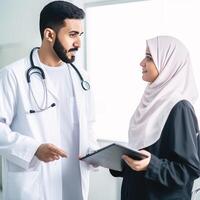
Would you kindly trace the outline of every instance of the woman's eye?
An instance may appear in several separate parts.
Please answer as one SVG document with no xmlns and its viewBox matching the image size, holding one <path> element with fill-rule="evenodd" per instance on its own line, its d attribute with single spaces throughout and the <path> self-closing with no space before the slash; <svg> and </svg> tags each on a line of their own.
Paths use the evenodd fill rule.
<svg viewBox="0 0 200 200">
<path fill-rule="evenodd" d="M 146 60 L 151 61 L 153 60 L 151 56 L 147 55 L 146 58 Z"/>
</svg>

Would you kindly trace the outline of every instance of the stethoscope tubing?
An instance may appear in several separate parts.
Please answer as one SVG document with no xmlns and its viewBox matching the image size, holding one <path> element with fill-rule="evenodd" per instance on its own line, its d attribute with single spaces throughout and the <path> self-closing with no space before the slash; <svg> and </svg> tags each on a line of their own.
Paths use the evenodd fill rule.
<svg viewBox="0 0 200 200">
<path fill-rule="evenodd" d="M 90 84 L 86 81 L 85 81 L 80 73 L 73 63 L 69 63 L 72 67 L 77 73 L 80 79 L 82 88 L 87 91 L 88 90 L 90 89 Z"/>
<path fill-rule="evenodd" d="M 29 113 L 36 113 L 44 111 L 52 107 L 56 106 L 55 102 L 54 104 L 53 102 L 49 107 L 48 104 L 48 96 L 47 92 L 46 77 L 44 72 L 43 69 L 37 66 L 35 66 L 33 59 L 33 52 L 38 49 L 40 48 L 38 47 L 36 47 L 32 49 L 30 53 L 30 61 L 31 67 L 27 70 L 26 74 L 26 78 L 29 88 L 29 90 L 32 96 L 36 106 L 37 106 L 38 110 L 30 110 Z M 44 91 L 45 107 L 43 108 L 39 105 L 37 100 L 36 99 L 33 91 L 31 85 L 31 77 L 33 74 L 37 74 L 41 77 Z M 76 68 L 74 64 L 70 63 L 69 63 L 71 66 L 76 72 L 80 79 L 81 83 L 81 87 L 86 91 L 90 89 L 90 85 L 89 82 L 85 81 L 82 76 L 78 69 Z"/>
<path fill-rule="evenodd" d="M 33 73 L 37 73 L 41 75 L 42 79 L 43 79 L 47 78 L 45 76 L 44 70 L 37 66 L 36 67 L 33 61 L 33 52 L 37 49 L 39 49 L 39 47 L 36 47 L 32 49 L 30 55 L 30 62 L 31 66 L 28 70 L 26 74 L 26 78 L 28 83 L 32 82 L 31 81 L 31 76 Z M 82 76 L 78 69 L 77 69 L 73 63 L 69 63 L 71 66 L 76 72 L 80 79 L 82 88 L 87 91 L 88 90 L 90 89 L 90 85 L 89 82 L 85 81 Z M 33 71 L 34 69 L 38 71 L 36 72 L 31 73 L 32 69 Z"/>
</svg>

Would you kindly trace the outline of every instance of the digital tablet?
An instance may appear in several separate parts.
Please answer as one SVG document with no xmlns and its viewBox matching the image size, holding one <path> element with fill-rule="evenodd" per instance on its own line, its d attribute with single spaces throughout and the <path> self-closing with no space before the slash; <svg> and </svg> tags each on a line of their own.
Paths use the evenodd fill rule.
<svg viewBox="0 0 200 200">
<path fill-rule="evenodd" d="M 136 150 L 134 150 L 128 147 L 126 147 L 122 145 L 114 143 L 113 143 L 111 144 L 91 153 L 86 155 L 86 156 L 80 158 L 80 160 L 84 161 L 90 164 L 97 166 L 101 166 L 105 168 L 114 169 L 112 170 L 122 171 L 123 164 L 122 155 L 126 155 L 136 160 L 140 160 L 149 157 L 145 155 Z"/>
</svg>

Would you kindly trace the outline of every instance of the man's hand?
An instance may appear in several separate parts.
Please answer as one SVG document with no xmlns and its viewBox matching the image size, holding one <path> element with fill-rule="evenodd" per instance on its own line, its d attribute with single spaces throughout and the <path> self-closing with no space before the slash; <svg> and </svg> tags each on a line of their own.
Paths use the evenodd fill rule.
<svg viewBox="0 0 200 200">
<path fill-rule="evenodd" d="M 127 164 L 131 168 L 135 171 L 145 171 L 147 168 L 149 164 L 151 158 L 151 154 L 148 151 L 144 150 L 140 150 L 141 153 L 146 155 L 149 157 L 141 160 L 135 160 L 125 155 L 122 156 L 122 158 Z"/>
<path fill-rule="evenodd" d="M 67 157 L 67 156 L 64 150 L 61 149 L 52 144 L 46 143 L 48 144 L 41 144 L 37 150 L 35 154 L 39 160 L 46 162 L 48 162 L 60 159 L 60 157 Z"/>
</svg>

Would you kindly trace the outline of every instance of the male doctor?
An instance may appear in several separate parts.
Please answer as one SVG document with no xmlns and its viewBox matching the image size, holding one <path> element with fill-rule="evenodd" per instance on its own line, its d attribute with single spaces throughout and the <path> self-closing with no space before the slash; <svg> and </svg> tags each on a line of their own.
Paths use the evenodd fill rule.
<svg viewBox="0 0 200 200">
<path fill-rule="evenodd" d="M 74 61 L 76 52 L 81 46 L 81 36 L 83 32 L 81 24 L 85 14 L 83 10 L 70 3 L 63 1 L 55 1 L 45 6 L 40 14 L 40 30 L 42 41 L 41 47 L 32 51 L 32 56 L 23 59 L 3 68 L 0 73 L 0 154 L 3 158 L 3 200 L 86 200 L 88 196 L 89 182 L 89 166 L 85 163 L 79 160 L 79 156 L 84 155 L 91 149 L 96 149 L 96 141 L 92 129 L 92 125 L 94 121 L 94 116 L 92 106 L 91 91 L 89 87 L 83 88 L 81 84 L 81 78 L 89 83 L 86 72 L 82 69 L 78 69 L 79 73 L 69 64 Z"/>
</svg>

